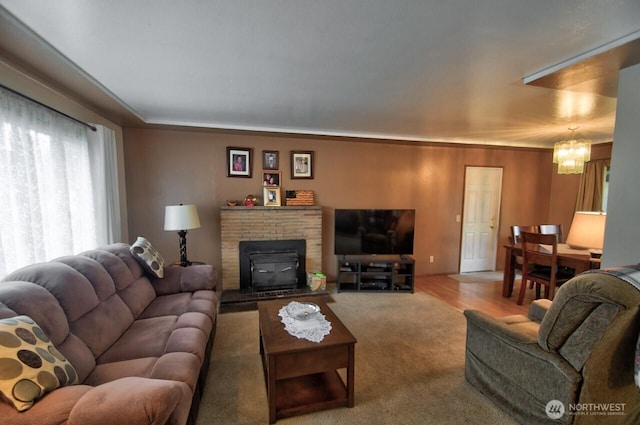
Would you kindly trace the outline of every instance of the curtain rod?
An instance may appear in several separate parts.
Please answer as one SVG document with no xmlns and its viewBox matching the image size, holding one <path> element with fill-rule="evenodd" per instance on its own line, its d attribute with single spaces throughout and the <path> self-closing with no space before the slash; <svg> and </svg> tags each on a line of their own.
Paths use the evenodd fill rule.
<svg viewBox="0 0 640 425">
<path fill-rule="evenodd" d="M 0 83 L 0 87 L 10 92 L 30 101 L 39 105 L 49 110 L 65 117 L 73 121 L 83 125 L 89 128 L 93 131 L 97 131 L 96 127 L 88 123 L 79 120 L 69 115 L 51 107 L 30 97 L 25 95 L 10 88 Z"/>
</svg>

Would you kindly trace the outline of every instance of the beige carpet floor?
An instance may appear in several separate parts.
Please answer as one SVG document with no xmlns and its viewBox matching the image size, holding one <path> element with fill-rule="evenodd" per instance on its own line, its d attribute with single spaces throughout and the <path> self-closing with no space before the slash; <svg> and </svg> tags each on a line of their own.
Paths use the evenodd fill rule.
<svg viewBox="0 0 640 425">
<path fill-rule="evenodd" d="M 466 382 L 464 378 L 464 353 L 466 330 L 466 322 L 461 312 L 423 293 L 410 294 L 332 293 L 335 302 L 329 305 L 356 337 L 355 408 L 338 408 L 280 420 L 277 424 L 316 425 L 344 424 L 389 425 L 467 424 L 508 425 L 516 424 L 512 420 Z M 259 350 L 258 315 L 257 310 L 220 315 L 213 352 L 212 363 L 202 401 L 197 425 L 225 424 L 268 424 L 268 414 L 266 393 Z"/>
</svg>

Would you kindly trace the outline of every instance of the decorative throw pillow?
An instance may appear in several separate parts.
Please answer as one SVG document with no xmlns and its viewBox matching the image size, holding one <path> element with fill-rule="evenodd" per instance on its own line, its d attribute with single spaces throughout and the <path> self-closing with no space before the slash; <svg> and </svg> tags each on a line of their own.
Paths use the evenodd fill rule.
<svg viewBox="0 0 640 425">
<path fill-rule="evenodd" d="M 76 384 L 78 379 L 75 369 L 55 347 L 39 326 L 29 317 L 24 315 L 0 320 L 0 394 L 19 411 L 24 411 L 32 407 L 36 400 L 48 392 L 62 386 Z"/>
<path fill-rule="evenodd" d="M 160 254 L 151 244 L 148 240 L 143 237 L 138 237 L 134 244 L 131 246 L 130 250 L 135 259 L 136 259 L 147 273 L 159 278 L 163 278 L 164 259 Z"/>
</svg>

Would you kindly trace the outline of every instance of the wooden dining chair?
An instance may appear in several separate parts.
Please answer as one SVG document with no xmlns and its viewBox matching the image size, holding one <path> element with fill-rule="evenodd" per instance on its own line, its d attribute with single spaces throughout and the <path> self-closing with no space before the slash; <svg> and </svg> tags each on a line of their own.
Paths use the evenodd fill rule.
<svg viewBox="0 0 640 425">
<path fill-rule="evenodd" d="M 563 228 L 563 224 L 542 224 L 538 226 L 538 233 L 545 234 L 558 234 L 558 243 L 562 243 L 564 241 Z"/>
<path fill-rule="evenodd" d="M 520 236 L 522 232 L 526 232 L 537 233 L 538 231 L 538 226 L 532 225 L 523 226 L 519 225 L 514 225 L 512 226 L 511 227 L 511 242 L 514 244 L 518 244 L 520 241 Z"/>
<path fill-rule="evenodd" d="M 516 245 L 520 243 L 520 236 L 522 232 L 527 232 L 538 233 L 538 226 L 534 225 L 528 225 L 524 226 L 516 225 L 512 225 L 511 228 L 511 235 L 510 239 L 512 244 Z M 522 256 L 515 256 L 515 270 L 522 272 L 522 266 L 523 260 Z M 539 284 L 536 290 L 538 294 L 540 290 Z M 533 282 L 529 282 L 530 287 L 533 287 Z"/>
<path fill-rule="evenodd" d="M 540 297 L 540 284 L 545 287 L 544 294 L 545 298 L 552 300 L 555 292 L 556 287 L 572 278 L 575 275 L 563 269 L 559 269 L 557 264 L 558 246 L 558 234 L 550 234 L 547 235 L 539 233 L 522 232 L 520 237 L 522 246 L 523 258 L 522 282 L 517 303 L 522 306 L 527 288 L 526 282 L 529 281 L 536 283 L 536 298 Z"/>
</svg>

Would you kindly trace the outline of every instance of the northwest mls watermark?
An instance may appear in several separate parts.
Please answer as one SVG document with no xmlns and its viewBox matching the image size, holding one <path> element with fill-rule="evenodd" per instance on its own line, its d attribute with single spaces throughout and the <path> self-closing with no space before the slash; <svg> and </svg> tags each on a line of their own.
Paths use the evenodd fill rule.
<svg viewBox="0 0 640 425">
<path fill-rule="evenodd" d="M 550 400 L 547 404 L 545 408 L 546 415 L 552 419 L 558 419 L 566 415 L 564 414 L 578 416 L 621 416 L 626 414 L 625 411 L 626 403 L 571 403 L 567 406 L 559 400 Z"/>
</svg>

